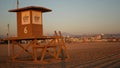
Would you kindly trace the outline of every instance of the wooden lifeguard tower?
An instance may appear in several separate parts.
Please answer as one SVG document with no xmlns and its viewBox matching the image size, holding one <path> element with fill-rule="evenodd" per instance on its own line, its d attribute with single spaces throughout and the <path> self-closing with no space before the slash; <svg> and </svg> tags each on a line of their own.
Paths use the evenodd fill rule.
<svg viewBox="0 0 120 68">
<path fill-rule="evenodd" d="M 44 58 L 46 53 L 47 52 L 56 59 L 59 59 L 60 54 L 63 48 L 66 54 L 66 57 L 69 58 L 69 57 L 66 46 L 65 45 L 65 41 L 64 43 L 63 37 L 60 31 L 58 33 L 55 31 L 53 36 L 44 36 L 43 33 L 42 17 L 42 13 L 47 12 L 53 11 L 52 10 L 47 8 L 35 6 L 27 6 L 29 7 L 25 7 L 16 9 L 9 10 L 9 12 L 16 12 L 17 14 L 17 37 L 12 37 L 7 39 L 12 41 L 12 50 L 11 48 L 12 52 L 12 61 L 16 61 L 16 57 L 17 59 L 21 54 L 22 56 L 23 52 L 26 52 L 32 56 L 34 61 L 38 61 L 38 57 L 37 50 L 39 49 L 43 50 L 40 52 L 42 52 L 41 54 L 40 61 L 43 61 Z M 23 45 L 18 41 L 22 41 L 20 40 L 24 40 L 28 41 L 29 39 L 29 43 Z M 48 42 L 44 44 L 38 43 L 39 40 L 49 40 Z M 16 52 L 18 53 L 15 52 L 15 46 L 16 44 L 19 48 L 23 49 Z M 53 50 L 53 52 L 51 52 L 47 49 L 52 48 Z M 31 46 L 32 51 L 29 51 L 29 49 Z"/>
<path fill-rule="evenodd" d="M 42 13 L 47 12 L 53 11 L 52 10 L 47 8 L 34 6 L 29 6 L 27 7 L 21 8 L 9 10 L 9 12 L 16 12 L 17 14 L 17 36 L 20 37 L 24 38 L 27 37 L 25 38 L 34 37 L 39 37 L 43 36 L 43 30 L 42 17 Z"/>
</svg>

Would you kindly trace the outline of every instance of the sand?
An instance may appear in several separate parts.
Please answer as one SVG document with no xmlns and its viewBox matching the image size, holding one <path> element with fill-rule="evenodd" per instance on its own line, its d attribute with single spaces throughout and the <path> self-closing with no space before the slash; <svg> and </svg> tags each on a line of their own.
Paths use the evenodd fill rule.
<svg viewBox="0 0 120 68">
<path fill-rule="evenodd" d="M 100 61 L 98 60 L 105 59 L 106 59 L 112 56 L 113 56 L 120 54 L 120 42 L 93 42 L 89 43 L 66 43 L 67 48 L 70 56 L 70 60 L 65 62 L 55 62 L 57 63 L 50 62 L 47 64 L 42 64 L 44 65 L 39 64 L 35 65 L 30 65 L 29 63 L 29 65 L 24 63 L 24 64 L 21 65 L 26 68 L 31 68 L 29 67 L 34 68 L 32 67 L 36 68 L 40 67 L 41 68 L 56 68 L 57 65 L 57 68 L 82 68 L 79 66 L 81 66 L 88 63 L 88 62 L 93 63 L 91 62 L 96 62 L 96 63 Z M 7 54 L 7 45 L 0 44 L 0 63 L 1 61 L 0 67 L 1 65 L 4 59 L 5 60 L 6 60 Z M 120 56 L 119 56 L 116 58 L 114 56 L 114 60 L 115 59 L 120 59 Z M 118 62 L 117 64 L 118 66 L 120 62 Z M 18 66 L 19 68 L 19 65 Z M 28 66 L 25 66 L 26 65 Z"/>
</svg>

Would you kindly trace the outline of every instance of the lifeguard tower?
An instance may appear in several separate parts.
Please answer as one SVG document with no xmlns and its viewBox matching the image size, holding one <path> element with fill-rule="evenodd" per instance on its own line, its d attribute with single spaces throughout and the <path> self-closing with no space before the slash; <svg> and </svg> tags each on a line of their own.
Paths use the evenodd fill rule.
<svg viewBox="0 0 120 68">
<path fill-rule="evenodd" d="M 12 46 L 11 48 L 12 52 L 12 61 L 16 61 L 16 57 L 17 59 L 19 56 L 23 54 L 23 52 L 26 52 L 32 56 L 34 61 L 38 61 L 38 57 L 37 50 L 40 49 L 41 49 L 41 54 L 40 61 L 42 62 L 45 56 L 46 52 L 47 52 L 56 59 L 59 59 L 59 57 L 61 53 L 61 52 L 63 48 L 66 54 L 66 57 L 69 58 L 69 53 L 68 55 L 67 49 L 65 45 L 65 43 L 63 39 L 63 37 L 60 31 L 58 33 L 55 31 L 53 36 L 44 36 L 43 33 L 42 15 L 42 13 L 47 12 L 51 12 L 52 10 L 47 8 L 35 6 L 27 6 L 29 7 L 25 7 L 16 9 L 9 10 L 9 12 L 16 12 L 17 14 L 17 37 L 12 37 L 7 39 L 12 41 L 11 47 Z M 29 43 L 25 44 L 24 43 L 24 47 L 20 42 L 22 40 L 29 41 Z M 48 42 L 43 44 L 42 43 L 38 43 L 39 40 L 48 40 Z M 21 49 L 23 50 L 18 50 L 16 53 L 15 46 L 17 46 Z M 49 47 L 50 48 L 54 49 L 52 51 L 54 52 L 49 51 Z M 30 48 L 32 49 L 29 49 Z M 30 51 L 31 50 L 33 51 Z"/>
<path fill-rule="evenodd" d="M 39 37 L 43 36 L 43 30 L 42 17 L 42 13 L 47 12 L 53 11 L 52 10 L 47 8 L 34 6 L 29 6 L 27 7 L 21 8 L 9 10 L 9 12 L 16 12 L 17 14 L 17 36 L 23 38 Z"/>
</svg>

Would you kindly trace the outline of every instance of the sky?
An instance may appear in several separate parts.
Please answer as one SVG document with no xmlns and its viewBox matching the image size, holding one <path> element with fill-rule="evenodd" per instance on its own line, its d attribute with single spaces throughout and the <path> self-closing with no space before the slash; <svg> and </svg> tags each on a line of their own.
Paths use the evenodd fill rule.
<svg viewBox="0 0 120 68">
<path fill-rule="evenodd" d="M 29 6 L 40 6 L 45 7 L 53 10 L 51 11 L 53 12 L 44 13 L 43 16 L 43 30 L 44 34 L 49 34 L 54 32 L 54 30 L 60 31 L 76 35 L 81 34 L 91 34 L 108 33 L 120 33 L 120 0 L 19 0 L 19 8 Z M 0 0 L 0 35 L 6 35 L 7 31 L 7 24 L 11 25 L 10 26 L 10 33 L 11 35 L 15 35 L 17 34 L 16 13 L 8 12 L 8 10 L 17 8 L 16 7 L 16 0 Z"/>
</svg>

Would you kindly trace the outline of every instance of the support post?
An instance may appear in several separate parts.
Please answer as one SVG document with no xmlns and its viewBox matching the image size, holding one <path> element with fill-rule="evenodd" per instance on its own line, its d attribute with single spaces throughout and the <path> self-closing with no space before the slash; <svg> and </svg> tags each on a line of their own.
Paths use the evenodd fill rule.
<svg viewBox="0 0 120 68">
<path fill-rule="evenodd" d="M 10 40 L 8 38 L 8 57 L 10 57 Z M 10 37 L 10 33 L 9 24 L 8 25 L 8 30 L 7 37 L 9 38 Z"/>
</svg>

